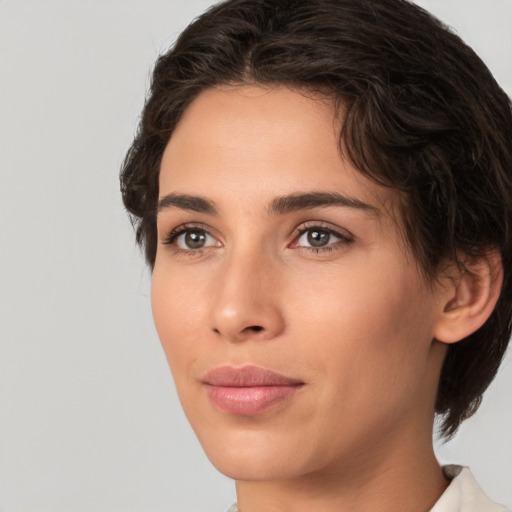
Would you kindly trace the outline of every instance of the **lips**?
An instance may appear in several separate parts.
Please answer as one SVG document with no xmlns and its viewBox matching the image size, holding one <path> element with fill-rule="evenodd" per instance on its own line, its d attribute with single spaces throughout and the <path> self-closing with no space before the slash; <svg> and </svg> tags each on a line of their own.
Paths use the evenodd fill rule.
<svg viewBox="0 0 512 512">
<path fill-rule="evenodd" d="M 231 414 L 249 416 L 264 412 L 274 405 L 292 397 L 304 384 L 302 381 L 290 378 L 270 370 L 254 366 L 246 366 L 239 368 L 224 366 L 213 369 L 201 379 L 206 388 L 208 396 L 214 405 L 223 412 Z"/>
</svg>

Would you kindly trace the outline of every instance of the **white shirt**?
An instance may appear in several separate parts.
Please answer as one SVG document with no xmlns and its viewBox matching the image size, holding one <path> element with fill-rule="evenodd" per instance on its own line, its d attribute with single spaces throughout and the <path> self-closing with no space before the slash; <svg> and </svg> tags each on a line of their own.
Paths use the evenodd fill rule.
<svg viewBox="0 0 512 512">
<path fill-rule="evenodd" d="M 455 465 L 443 466 L 443 471 L 445 475 L 452 480 L 448 487 L 431 510 L 430 512 L 508 512 L 506 508 L 491 501 L 482 491 L 470 471 L 469 468 Z"/>
<path fill-rule="evenodd" d="M 455 465 L 443 466 L 443 471 L 446 477 L 451 479 L 451 483 L 439 499 L 430 512 L 509 512 L 506 508 L 493 502 L 483 493 L 470 471 L 469 468 Z M 236 504 L 234 504 L 225 512 L 239 512 Z"/>
</svg>

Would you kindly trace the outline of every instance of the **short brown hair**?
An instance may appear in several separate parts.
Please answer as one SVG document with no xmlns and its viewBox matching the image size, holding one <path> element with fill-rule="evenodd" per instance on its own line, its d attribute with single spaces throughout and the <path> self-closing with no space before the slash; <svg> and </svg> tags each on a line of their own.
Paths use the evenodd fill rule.
<svg viewBox="0 0 512 512">
<path fill-rule="evenodd" d="M 449 348 L 441 374 L 435 411 L 444 416 L 442 433 L 449 437 L 477 408 L 483 394 L 498 370 L 510 337 L 512 322 L 511 244 L 512 198 L 512 104 L 478 56 L 460 39 L 430 14 L 405 0 L 229 0 L 212 7 L 186 28 L 172 48 L 158 59 L 137 135 L 129 150 L 121 172 L 121 186 L 124 203 L 136 227 L 137 241 L 144 247 L 148 264 L 154 266 L 157 245 L 156 222 L 159 170 L 163 151 L 184 111 L 202 90 L 222 84 L 283 84 L 303 89 L 327 91 L 343 113 L 340 146 L 359 171 L 381 184 L 401 190 L 406 198 L 402 213 L 407 239 L 427 279 L 435 279 L 442 261 L 462 253 L 473 257 L 491 249 L 500 251 L 504 272 L 504 283 L 497 306 L 486 323 L 479 330 Z"/>
</svg>

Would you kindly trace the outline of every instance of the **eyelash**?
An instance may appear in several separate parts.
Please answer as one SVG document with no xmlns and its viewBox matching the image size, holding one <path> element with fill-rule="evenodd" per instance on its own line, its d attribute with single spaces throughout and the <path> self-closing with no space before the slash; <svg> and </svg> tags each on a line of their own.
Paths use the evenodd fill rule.
<svg viewBox="0 0 512 512">
<path fill-rule="evenodd" d="M 212 236 L 208 230 L 207 226 L 200 224 L 184 224 L 173 229 L 165 238 L 162 243 L 171 247 L 176 253 L 183 254 L 190 256 L 200 256 L 203 252 L 205 248 L 191 249 L 183 249 L 179 248 L 176 244 L 177 239 L 182 235 L 188 232 L 193 231 L 202 231 L 208 235 Z"/>
<path fill-rule="evenodd" d="M 302 250 L 310 251 L 317 254 L 322 253 L 331 252 L 339 249 L 338 245 L 349 245 L 355 241 L 351 234 L 344 234 L 320 221 L 311 221 L 295 229 L 292 242 L 287 246 Z M 200 256 L 207 247 L 192 249 L 183 249 L 178 247 L 176 243 L 177 239 L 182 235 L 192 231 L 203 231 L 207 236 L 212 236 L 207 226 L 200 224 L 184 224 L 172 230 L 165 238 L 162 242 L 165 245 L 171 246 L 174 251 L 178 253 L 190 256 Z M 301 237 L 307 233 L 315 230 L 327 233 L 341 240 L 321 247 L 305 246 L 296 245 Z"/>
<path fill-rule="evenodd" d="M 310 251 L 316 253 L 325 253 L 335 251 L 340 249 L 340 246 L 347 246 L 354 242 L 353 236 L 347 232 L 343 233 L 339 230 L 334 229 L 330 226 L 321 221 L 311 221 L 304 224 L 299 228 L 296 228 L 292 243 L 289 245 L 298 249 Z M 307 233 L 315 230 L 320 231 L 328 234 L 340 239 L 339 241 L 320 247 L 306 246 L 298 246 L 297 244 L 301 237 Z"/>
</svg>

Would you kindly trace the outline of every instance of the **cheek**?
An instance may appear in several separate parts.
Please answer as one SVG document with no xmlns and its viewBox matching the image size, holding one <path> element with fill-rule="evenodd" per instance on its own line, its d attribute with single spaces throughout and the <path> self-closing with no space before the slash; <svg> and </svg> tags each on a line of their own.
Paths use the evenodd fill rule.
<svg viewBox="0 0 512 512">
<path fill-rule="evenodd" d="M 194 358 L 194 349 L 200 341 L 199 338 L 205 322 L 201 309 L 201 303 L 198 299 L 201 294 L 201 290 L 191 284 L 176 272 L 162 267 L 155 266 L 152 277 L 151 290 L 151 303 L 154 323 L 174 377 L 181 368 L 185 368 L 184 363 Z"/>
<path fill-rule="evenodd" d="M 386 271 L 374 265 L 363 265 L 361 272 L 353 271 L 339 274 L 334 280 L 316 279 L 316 287 L 304 283 L 313 293 L 306 294 L 295 291 L 295 295 L 298 299 L 294 313 L 305 351 L 309 353 L 314 346 L 310 361 L 316 361 L 318 373 L 328 372 L 343 386 L 356 386 L 356 395 L 372 390 L 376 394 L 389 387 L 396 387 L 399 394 L 406 384 L 412 385 L 420 379 L 426 363 L 432 338 L 432 306 L 428 290 L 414 271 L 404 273 L 405 266 L 385 265 Z"/>
</svg>

